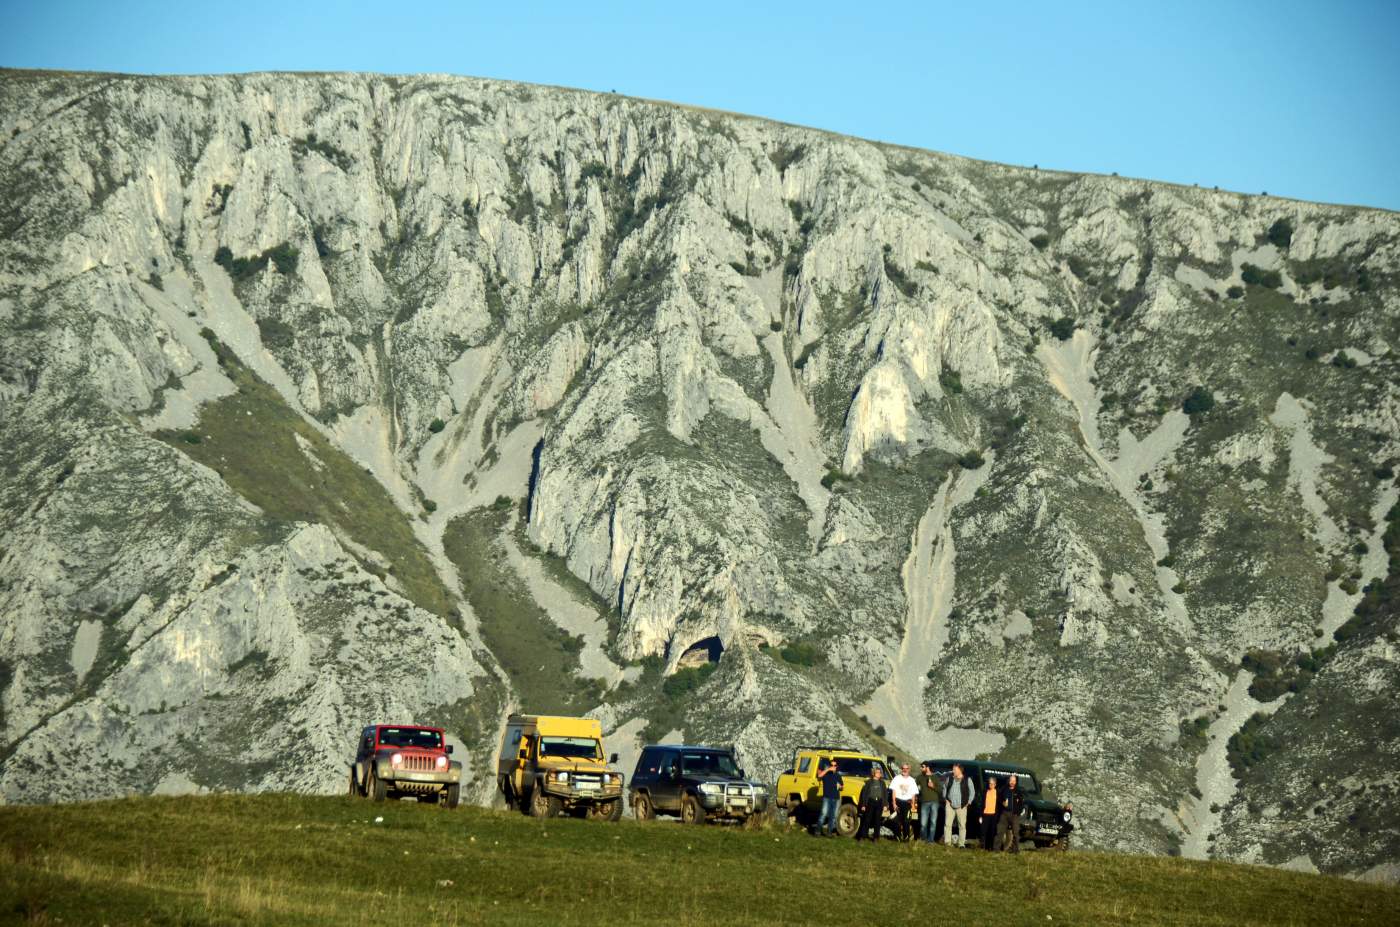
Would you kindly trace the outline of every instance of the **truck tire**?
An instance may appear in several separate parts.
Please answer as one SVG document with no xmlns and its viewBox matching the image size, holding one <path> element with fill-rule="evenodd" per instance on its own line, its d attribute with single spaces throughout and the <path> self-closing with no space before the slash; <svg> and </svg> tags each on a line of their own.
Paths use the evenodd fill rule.
<svg viewBox="0 0 1400 927">
<path fill-rule="evenodd" d="M 845 803 L 840 806 L 837 813 L 836 828 L 837 835 L 843 837 L 852 837 L 859 828 L 859 814 L 855 804 Z"/>
<path fill-rule="evenodd" d="M 542 787 L 537 786 L 532 792 L 529 807 L 529 813 L 532 817 L 541 818 L 553 818 L 559 816 L 562 810 L 562 802 L 559 798 L 546 794 Z"/>
<path fill-rule="evenodd" d="M 442 800 L 448 809 L 455 809 L 459 806 L 460 800 L 460 784 L 454 783 L 448 786 L 442 794 Z"/>
<path fill-rule="evenodd" d="M 594 803 L 588 806 L 586 815 L 589 820 L 609 821 L 616 821 L 621 818 L 623 801 L 620 797 L 611 801 Z"/>
<path fill-rule="evenodd" d="M 682 797 L 681 808 L 681 823 L 696 825 L 705 823 L 705 816 L 699 801 L 692 795 L 688 794 Z"/>
<path fill-rule="evenodd" d="M 652 821 L 655 817 L 655 810 L 651 800 L 647 793 L 638 793 L 633 800 L 634 817 L 639 821 Z"/>
<path fill-rule="evenodd" d="M 371 768 L 367 790 L 374 801 L 381 802 L 385 800 L 387 796 L 387 784 L 378 777 L 375 770 Z"/>
</svg>

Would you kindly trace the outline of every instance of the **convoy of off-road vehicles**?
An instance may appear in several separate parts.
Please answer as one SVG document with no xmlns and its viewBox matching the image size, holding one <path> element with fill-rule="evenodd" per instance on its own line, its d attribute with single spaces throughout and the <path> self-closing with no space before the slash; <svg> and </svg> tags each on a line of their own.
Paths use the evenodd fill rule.
<svg viewBox="0 0 1400 927">
<path fill-rule="evenodd" d="M 857 833 L 859 795 L 876 768 L 890 781 L 895 760 L 854 749 L 819 746 L 796 749 L 791 766 L 780 775 L 773 790 L 746 775 L 732 746 L 648 745 L 643 748 L 628 783 L 616 766 L 619 755 L 605 753 L 601 723 L 596 719 L 513 714 L 507 720 L 496 768 L 497 788 L 506 806 L 541 819 L 567 815 L 602 821 L 620 820 L 626 802 L 640 822 L 666 815 L 692 825 L 710 822 L 737 822 L 753 826 L 769 821 L 779 808 L 798 826 L 813 827 L 823 802 L 817 770 L 833 765 L 843 778 L 834 833 L 847 838 Z M 363 728 L 349 772 L 349 794 L 378 800 L 410 798 L 456 808 L 461 798 L 462 764 L 449 758 L 453 749 L 441 728 L 382 724 Z M 1015 774 L 1023 808 L 1017 823 L 1022 841 L 1041 847 L 1067 848 L 1073 827 L 1072 810 L 1044 793 L 1041 779 L 1028 767 L 992 760 L 931 759 L 923 764 L 946 781 L 957 763 L 980 797 L 992 777 L 1004 784 Z M 968 837 L 975 837 L 994 822 L 982 820 L 981 802 L 972 802 L 967 819 Z M 935 833 L 943 829 L 941 807 Z"/>
</svg>

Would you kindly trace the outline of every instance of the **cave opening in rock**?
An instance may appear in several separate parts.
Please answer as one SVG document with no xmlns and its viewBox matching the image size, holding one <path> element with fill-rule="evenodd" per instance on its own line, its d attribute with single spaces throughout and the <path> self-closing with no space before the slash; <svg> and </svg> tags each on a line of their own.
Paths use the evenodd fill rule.
<svg viewBox="0 0 1400 927">
<path fill-rule="evenodd" d="M 677 663 L 677 669 L 704 665 L 708 663 L 718 663 L 722 655 L 724 648 L 720 640 L 716 635 L 703 639 L 690 646 L 681 656 Z"/>
</svg>

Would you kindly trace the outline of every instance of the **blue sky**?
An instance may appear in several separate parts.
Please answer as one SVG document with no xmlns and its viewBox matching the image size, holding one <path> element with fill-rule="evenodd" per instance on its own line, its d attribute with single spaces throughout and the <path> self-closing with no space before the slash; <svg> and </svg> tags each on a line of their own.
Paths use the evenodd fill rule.
<svg viewBox="0 0 1400 927">
<path fill-rule="evenodd" d="M 479 2 L 201 3 L 1 0 L 0 66 L 195 74 L 260 70 L 337 70 L 454 73 L 603 90 L 749 113 L 865 137 L 1016 164 L 1119 174 L 1324 201 L 1400 208 L 1400 2 L 1239 2 L 1107 3 L 737 3 Z"/>
</svg>

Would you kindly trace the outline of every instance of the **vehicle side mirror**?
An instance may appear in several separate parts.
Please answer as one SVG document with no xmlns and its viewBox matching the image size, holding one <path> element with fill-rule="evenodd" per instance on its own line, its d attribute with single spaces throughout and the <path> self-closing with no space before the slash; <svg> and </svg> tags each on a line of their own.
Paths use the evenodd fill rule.
<svg viewBox="0 0 1400 927">
<path fill-rule="evenodd" d="M 740 767 L 739 772 L 739 778 L 747 778 L 746 770 Z"/>
<path fill-rule="evenodd" d="M 453 753 L 453 745 L 446 745 L 445 752 L 449 755 Z"/>
<path fill-rule="evenodd" d="M 611 764 L 616 764 L 619 759 L 619 754 L 615 752 L 610 755 L 608 762 Z"/>
</svg>

